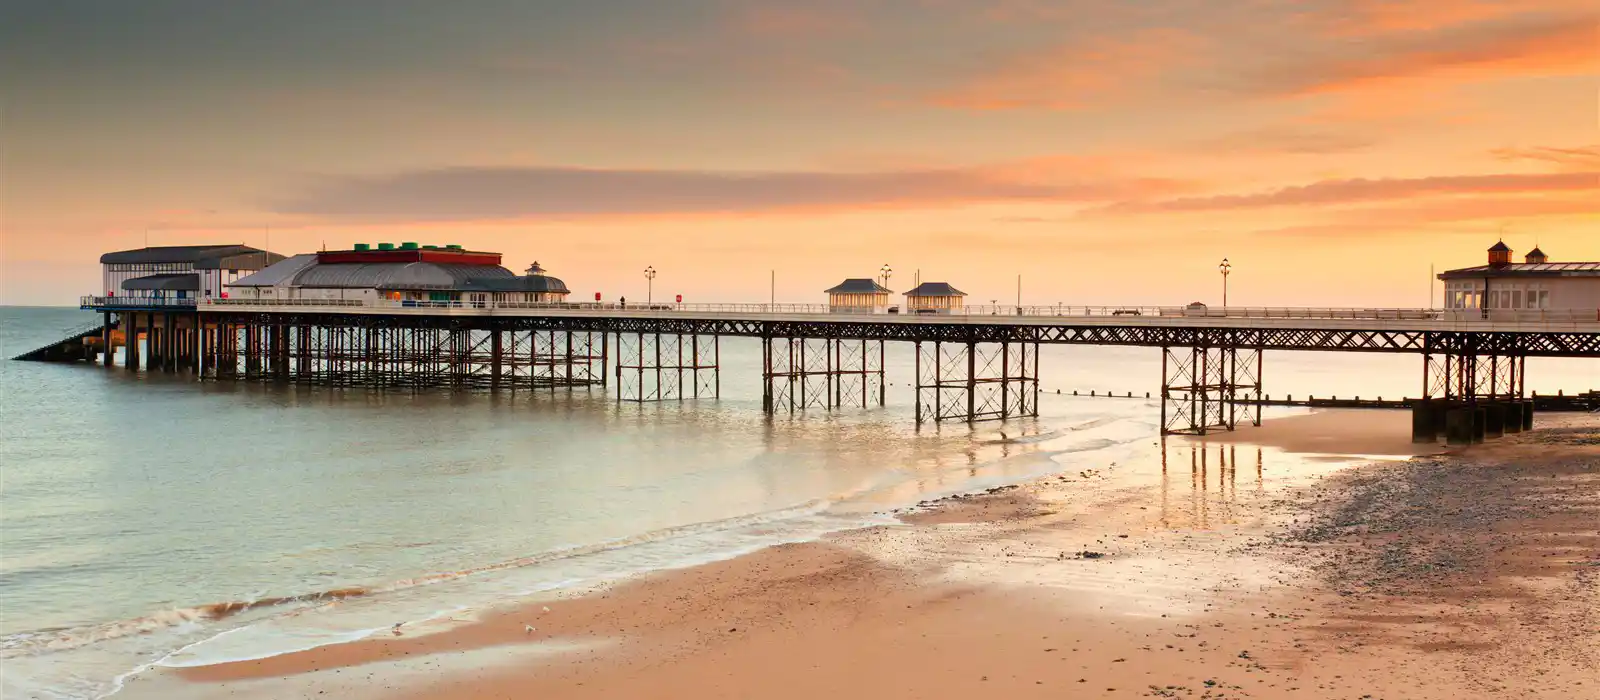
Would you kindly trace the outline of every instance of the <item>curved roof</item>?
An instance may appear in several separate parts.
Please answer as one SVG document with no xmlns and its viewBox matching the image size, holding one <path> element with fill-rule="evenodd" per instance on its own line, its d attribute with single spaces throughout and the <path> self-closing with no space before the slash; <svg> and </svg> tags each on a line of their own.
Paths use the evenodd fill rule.
<svg viewBox="0 0 1600 700">
<path fill-rule="evenodd" d="M 121 286 L 123 290 L 171 290 L 198 291 L 200 287 L 197 273 L 175 273 L 173 274 L 157 274 L 128 279 L 122 282 Z"/>
<path fill-rule="evenodd" d="M 942 282 L 926 282 L 905 293 L 906 296 L 930 297 L 945 297 L 966 296 L 965 292 L 958 290 L 948 283 Z"/>
<path fill-rule="evenodd" d="M 516 278 L 512 272 L 502 267 L 491 265 L 470 265 L 422 262 L 398 263 L 315 264 L 309 266 L 293 278 L 292 285 L 302 287 L 400 289 L 460 289 L 472 281 Z"/>
<path fill-rule="evenodd" d="M 226 285 L 232 287 L 266 287 L 287 286 L 292 283 L 295 276 L 309 266 L 316 264 L 318 257 L 314 252 L 307 254 L 299 254 L 271 265 L 264 269 L 255 273 L 238 279 Z"/>
<path fill-rule="evenodd" d="M 875 280 L 864 278 L 849 278 L 832 288 L 825 290 L 826 294 L 863 294 L 892 293 L 891 290 L 879 284 Z"/>
<path fill-rule="evenodd" d="M 243 244 L 213 244 L 208 245 L 147 247 L 103 254 L 100 259 L 101 264 L 146 264 L 189 263 L 201 268 L 216 269 L 228 258 L 245 256 L 236 269 L 252 269 L 247 264 L 253 260 L 258 267 L 284 258 Z"/>
<path fill-rule="evenodd" d="M 571 292 L 560 278 L 541 275 L 529 275 L 520 277 L 504 278 L 481 278 L 470 280 L 462 287 L 462 291 L 513 292 L 525 292 L 566 294 Z"/>
</svg>

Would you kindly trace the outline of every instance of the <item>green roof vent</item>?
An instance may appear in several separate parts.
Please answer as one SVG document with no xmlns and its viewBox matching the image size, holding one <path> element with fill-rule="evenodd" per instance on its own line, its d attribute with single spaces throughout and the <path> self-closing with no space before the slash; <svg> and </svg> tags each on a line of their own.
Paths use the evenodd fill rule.
<svg viewBox="0 0 1600 700">
<path fill-rule="evenodd" d="M 403 250 L 415 250 L 419 249 L 419 244 L 416 242 L 403 242 L 400 247 Z"/>
<path fill-rule="evenodd" d="M 356 251 L 369 251 L 371 248 L 370 244 L 366 243 L 355 243 L 353 249 Z"/>
<path fill-rule="evenodd" d="M 377 249 L 381 251 L 390 251 L 395 249 L 395 245 L 392 243 L 385 242 L 381 242 L 377 244 Z"/>
<path fill-rule="evenodd" d="M 450 250 L 463 250 L 462 246 L 458 244 L 449 244 L 444 247 Z"/>
</svg>

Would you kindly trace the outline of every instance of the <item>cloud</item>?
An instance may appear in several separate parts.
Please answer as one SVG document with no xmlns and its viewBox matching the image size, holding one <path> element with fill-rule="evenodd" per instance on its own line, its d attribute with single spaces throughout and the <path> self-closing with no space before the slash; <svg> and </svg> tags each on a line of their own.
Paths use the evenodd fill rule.
<svg viewBox="0 0 1600 700">
<path fill-rule="evenodd" d="M 1177 198 L 1158 201 L 1129 201 L 1102 207 L 1099 212 L 1129 214 L 1244 210 L 1274 207 L 1293 207 L 1334 205 L 1429 196 L 1453 195 L 1558 192 L 1593 190 L 1600 191 L 1600 171 L 1551 174 L 1502 174 L 1424 177 L 1414 178 L 1325 180 L 1311 184 L 1249 194 Z"/>
<path fill-rule="evenodd" d="M 1568 10 L 1583 7 L 1588 0 L 1332 0 L 1316 18 L 1332 34 L 1347 36 L 1367 36 L 1384 33 L 1429 30 L 1535 12 L 1548 12 L 1558 7 Z"/>
<path fill-rule="evenodd" d="M 1258 94 L 1294 97 L 1362 90 L 1416 80 L 1426 80 L 1431 84 L 1482 81 L 1497 78 L 1539 75 L 1578 75 L 1593 72 L 1597 62 L 1596 34 L 1600 13 L 1592 11 L 1574 14 L 1521 16 L 1505 21 L 1483 22 L 1426 32 L 1412 32 L 1343 43 L 1317 56 L 1278 64 L 1247 78 L 1246 91 Z"/>
<path fill-rule="evenodd" d="M 1235 154 L 1240 153 L 1310 155 L 1323 155 L 1364 150 L 1377 144 L 1376 139 L 1361 135 L 1287 127 L 1267 127 L 1258 129 L 1240 132 L 1194 144 L 1193 149 L 1205 153 Z"/>
<path fill-rule="evenodd" d="M 1586 169 L 1600 169 L 1600 144 L 1583 146 L 1569 147 L 1510 147 L 1491 150 L 1492 155 L 1503 160 L 1513 161 L 1520 160 L 1531 160 L 1554 164 L 1563 168 Z"/>
<path fill-rule="evenodd" d="M 360 221 L 492 220 L 531 217 L 583 217 L 629 215 L 757 213 L 802 210 L 940 206 L 1007 201 L 1095 202 L 1179 191 L 1178 184 L 1160 180 L 1089 178 L 1078 181 L 1018 179 L 998 168 L 905 169 L 868 172 L 623 170 L 562 167 L 506 168 L 458 167 L 406 172 L 385 176 L 330 179 L 268 205 L 276 213 Z"/>
<path fill-rule="evenodd" d="M 1193 52 L 1198 36 L 1176 29 L 1147 29 L 1116 37 L 1097 37 L 1017 54 L 983 67 L 953 86 L 932 92 L 924 100 L 933 106 L 966 110 L 1076 110 L 1126 99 L 1147 87 L 1168 68 L 1182 63 Z"/>
</svg>

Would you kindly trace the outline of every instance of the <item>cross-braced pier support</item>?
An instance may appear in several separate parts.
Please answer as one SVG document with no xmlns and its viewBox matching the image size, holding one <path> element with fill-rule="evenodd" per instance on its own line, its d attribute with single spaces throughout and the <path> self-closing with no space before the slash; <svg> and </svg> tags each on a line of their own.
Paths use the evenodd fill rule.
<svg viewBox="0 0 1600 700">
<path fill-rule="evenodd" d="M 617 401 L 643 402 L 720 397 L 720 338 L 715 335 L 656 333 L 618 333 L 616 345 Z"/>
<path fill-rule="evenodd" d="M 1261 423 L 1261 402 L 1263 366 L 1263 354 L 1260 348 L 1218 347 L 1162 348 L 1161 426 L 1163 434 L 1205 435 L 1208 431 L 1233 431 L 1242 417 L 1258 427 Z"/>
<path fill-rule="evenodd" d="M 1005 341 L 998 343 L 954 342 L 916 342 L 916 413 L 918 422 L 957 420 L 970 422 L 1018 417 L 1034 417 L 1038 415 L 1038 343 Z"/>
<path fill-rule="evenodd" d="M 326 386 L 385 388 L 522 389 L 604 385 L 606 373 L 606 341 L 602 333 L 585 331 L 517 330 L 487 329 L 460 326 L 420 328 L 379 325 L 304 325 L 223 321 L 205 336 L 201 353 L 205 360 L 205 376 Z"/>
<path fill-rule="evenodd" d="M 1533 404 L 1525 399 L 1525 356 L 1516 355 L 1429 352 L 1423 356 L 1423 400 L 1413 407 L 1413 442 L 1435 442 L 1443 434 L 1451 444 L 1468 444 L 1533 428 Z"/>
<path fill-rule="evenodd" d="M 785 410 L 789 412 L 808 409 L 863 408 L 885 404 L 886 384 L 884 377 L 884 342 L 861 339 L 766 337 L 763 341 L 763 409 L 770 415 Z"/>
</svg>

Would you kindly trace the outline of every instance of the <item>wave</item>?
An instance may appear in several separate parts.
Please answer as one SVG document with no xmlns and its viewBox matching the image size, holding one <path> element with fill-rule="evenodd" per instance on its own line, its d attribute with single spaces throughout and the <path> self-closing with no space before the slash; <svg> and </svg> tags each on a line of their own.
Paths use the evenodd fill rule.
<svg viewBox="0 0 1600 700">
<path fill-rule="evenodd" d="M 8 635 L 0 639 L 0 659 L 65 651 L 116 639 L 220 621 L 246 612 L 278 607 L 323 605 L 457 580 L 489 573 L 542 565 L 557 561 L 631 547 L 663 540 L 778 522 L 793 518 L 821 513 L 834 503 L 830 500 L 813 500 L 793 507 L 755 514 L 659 529 L 632 536 L 552 550 L 529 556 L 485 565 L 400 579 L 381 586 L 348 586 L 302 594 L 219 602 L 167 610 L 134 618 L 80 627 L 42 629 Z"/>
</svg>

